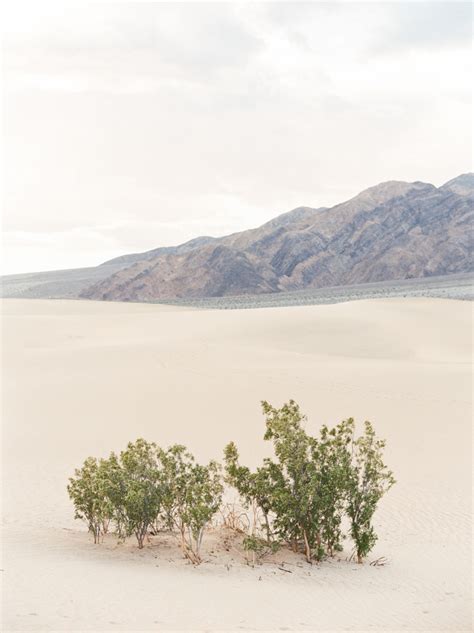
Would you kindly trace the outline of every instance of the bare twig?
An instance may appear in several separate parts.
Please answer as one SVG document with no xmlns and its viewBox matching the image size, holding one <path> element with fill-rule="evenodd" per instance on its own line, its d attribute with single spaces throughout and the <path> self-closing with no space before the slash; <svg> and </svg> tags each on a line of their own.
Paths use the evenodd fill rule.
<svg viewBox="0 0 474 633">
<path fill-rule="evenodd" d="M 383 556 L 380 557 L 370 562 L 370 566 L 385 566 L 388 562 L 387 558 Z"/>
</svg>

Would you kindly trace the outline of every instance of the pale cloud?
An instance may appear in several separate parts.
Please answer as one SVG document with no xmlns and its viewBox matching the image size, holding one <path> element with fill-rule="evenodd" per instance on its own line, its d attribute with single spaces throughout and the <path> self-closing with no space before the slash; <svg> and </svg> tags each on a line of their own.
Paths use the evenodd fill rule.
<svg viewBox="0 0 474 633">
<path fill-rule="evenodd" d="M 439 184 L 471 168 L 471 8 L 469 3 L 318 3 L 138 3 L 104 2 L 74 3 L 44 2 L 11 3 L 4 21 L 4 89 L 6 186 L 4 192 L 4 226 L 8 271 L 51 268 L 96 263 L 115 255 L 176 243 L 201 234 L 217 235 L 250 227 L 298 205 L 332 205 L 379 181 L 390 179 L 425 180 Z"/>
<path fill-rule="evenodd" d="M 461 48 L 471 45 L 473 32 L 473 16 L 472 3 L 468 1 L 460 2 L 453 1 L 443 2 L 425 2 L 400 2 L 389 5 L 391 10 L 390 19 L 380 34 L 378 44 L 380 51 L 389 51 L 397 55 L 400 51 L 410 52 L 421 49 L 434 50 L 453 48 Z"/>
</svg>

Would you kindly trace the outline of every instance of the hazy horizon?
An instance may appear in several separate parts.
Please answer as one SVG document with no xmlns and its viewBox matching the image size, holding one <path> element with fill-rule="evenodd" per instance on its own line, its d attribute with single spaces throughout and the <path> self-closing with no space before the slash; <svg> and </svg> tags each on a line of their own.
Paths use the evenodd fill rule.
<svg viewBox="0 0 474 633">
<path fill-rule="evenodd" d="M 121 254 L 181 243 L 200 235 L 218 236 L 254 227 L 297 206 L 332 206 L 386 180 L 425 181 L 437 186 L 471 169 L 471 71 L 472 6 L 469 2 L 387 3 L 74 3 L 65 14 L 63 2 L 18 3 L 3 11 L 4 119 L 3 274 L 93 266 Z"/>
<path fill-rule="evenodd" d="M 153 244 L 149 247 L 136 252 L 143 252 L 164 246 L 177 246 L 195 238 L 202 237 L 212 237 L 219 238 L 230 234 L 226 233 L 221 234 L 210 235 L 198 234 L 194 235 L 189 238 L 179 242 L 167 244 Z M 50 268 L 52 269 L 34 270 L 30 270 L 7 272 L 0 272 L 3 275 L 10 275 L 43 272 L 50 272 L 65 270 L 65 268 Z M 117 256 L 132 254 L 132 252 L 121 252 L 116 255 L 108 259 L 95 262 L 87 266 L 76 266 L 70 268 L 94 267 L 103 264 Z M 294 209 L 289 209 L 289 210 L 279 212 L 272 216 L 266 219 L 263 223 L 273 219 Z M 251 225 L 238 230 L 237 232 L 249 230 L 259 227 Z M 425 183 L 428 184 L 433 184 L 438 188 L 450 180 L 437 184 L 433 183 Z M 464 175 L 472 172 L 465 172 L 462 174 L 458 174 L 458 176 Z M 324 207 L 324 205 L 316 205 L 315 210 L 319 207 Z M 309 205 L 298 205 L 302 208 Z M 346 200 L 341 200 L 340 203 L 346 202 Z M 355 196 L 362 192 L 356 192 Z M 353 197 L 352 195 L 349 199 Z"/>
</svg>

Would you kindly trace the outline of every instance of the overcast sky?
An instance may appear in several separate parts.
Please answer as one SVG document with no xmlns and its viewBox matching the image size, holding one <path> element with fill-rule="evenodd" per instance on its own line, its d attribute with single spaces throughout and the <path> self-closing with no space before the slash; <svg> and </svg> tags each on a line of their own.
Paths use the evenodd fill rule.
<svg viewBox="0 0 474 633">
<path fill-rule="evenodd" d="M 182 242 L 197 235 L 220 235 L 257 225 L 296 206 L 333 205 L 378 182 L 392 179 L 428 181 L 438 185 L 472 168 L 471 3 L 408 2 L 386 3 L 192 3 L 50 2 L 43 0 L 28 4 L 14 0 L 3 17 L 4 110 L 3 271 L 8 273 L 93 265 L 119 254 Z"/>
</svg>

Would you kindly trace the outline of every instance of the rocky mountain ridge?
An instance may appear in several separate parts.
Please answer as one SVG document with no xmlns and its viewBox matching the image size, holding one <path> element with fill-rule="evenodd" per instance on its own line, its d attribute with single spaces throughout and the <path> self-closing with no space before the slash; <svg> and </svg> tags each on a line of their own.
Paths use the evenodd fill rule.
<svg viewBox="0 0 474 633">
<path fill-rule="evenodd" d="M 474 174 L 462 174 L 438 188 L 429 183 L 390 181 L 367 189 L 350 200 L 330 208 L 299 207 L 268 222 L 260 227 L 219 238 L 201 237 L 176 247 L 167 247 L 114 259 L 107 263 L 121 268 L 81 291 L 81 298 L 108 300 L 148 301 L 192 297 L 212 297 L 270 293 L 303 289 L 468 272 L 474 269 L 472 261 L 474 198 Z"/>
</svg>

